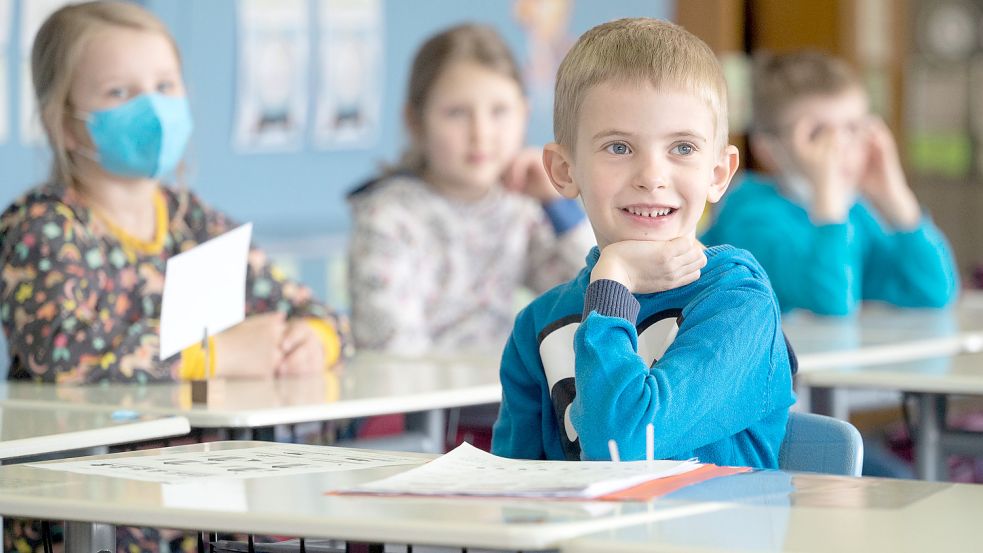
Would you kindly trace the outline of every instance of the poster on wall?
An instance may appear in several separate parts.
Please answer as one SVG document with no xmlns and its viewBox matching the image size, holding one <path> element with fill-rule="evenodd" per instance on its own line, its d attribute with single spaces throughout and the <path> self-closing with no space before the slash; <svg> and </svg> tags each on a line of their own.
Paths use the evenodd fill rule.
<svg viewBox="0 0 983 553">
<path fill-rule="evenodd" d="M 313 144 L 320 149 L 362 149 L 374 147 L 378 137 L 381 109 L 383 21 L 380 0 L 319 0 L 318 5 L 319 37 L 315 126 L 313 133 Z"/>
<path fill-rule="evenodd" d="M 306 131 L 308 92 L 309 29 L 307 0 L 238 0 L 238 79 L 236 123 L 234 129 L 233 146 L 238 152 L 247 153 L 296 151 L 301 149 Z"/>
<path fill-rule="evenodd" d="M 25 145 L 34 146 L 43 144 L 45 139 L 32 86 L 30 66 L 30 57 L 35 35 L 47 17 L 62 6 L 67 4 L 72 0 L 31 0 L 21 2 L 20 51 L 20 103 L 19 126 L 21 143 Z"/>
<path fill-rule="evenodd" d="M 554 78 L 561 61 L 577 38 L 570 33 L 570 24 L 573 7 L 573 0 L 514 0 L 513 10 L 514 16 L 522 28 L 526 36 L 526 48 L 525 57 L 522 61 L 524 76 L 528 89 L 533 113 L 544 111 L 551 112 L 553 107 Z"/>
<path fill-rule="evenodd" d="M 7 55 L 10 38 L 11 28 L 12 0 L 0 0 L 0 144 L 7 142 L 9 135 L 9 124 L 8 107 L 9 103 L 8 84 L 8 66 Z"/>
</svg>

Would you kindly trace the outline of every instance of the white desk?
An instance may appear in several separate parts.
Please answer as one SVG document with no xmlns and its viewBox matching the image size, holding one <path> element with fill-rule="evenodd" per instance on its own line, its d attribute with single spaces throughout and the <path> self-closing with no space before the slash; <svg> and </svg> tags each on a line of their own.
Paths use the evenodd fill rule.
<svg viewBox="0 0 983 553">
<path fill-rule="evenodd" d="M 860 312 L 848 317 L 822 317 L 799 311 L 786 314 L 783 318 L 783 328 L 798 357 L 800 373 L 852 365 L 877 364 L 983 351 L 983 295 L 969 293 L 952 308 L 943 310 L 921 309 L 899 309 L 876 304 L 865 304 Z"/>
<path fill-rule="evenodd" d="M 776 477 L 788 477 L 791 490 L 786 494 L 763 495 L 737 501 L 729 508 L 682 518 L 653 522 L 572 539 L 561 547 L 561 553 L 706 552 L 736 551 L 745 552 L 847 553 L 951 551 L 978 551 L 983 543 L 983 527 L 979 520 L 983 497 L 983 486 L 866 478 L 847 478 L 816 475 L 774 473 Z M 739 481 L 739 475 L 729 478 L 733 484 Z"/>
<path fill-rule="evenodd" d="M 402 358 L 373 354 L 359 354 L 347 364 L 340 376 L 330 375 L 262 380 L 226 380 L 224 399 L 206 404 L 192 404 L 190 383 L 138 384 L 108 384 L 89 386 L 63 386 L 22 382 L 0 383 L 0 405 L 70 405 L 74 408 L 103 412 L 107 410 L 128 409 L 148 414 L 185 416 L 193 428 L 221 428 L 241 430 L 240 437 L 250 438 L 250 429 L 282 424 L 335 420 L 387 414 L 427 411 L 435 417 L 442 417 L 441 409 L 500 402 L 501 388 L 498 377 L 499 358 L 489 356 L 463 356 L 420 359 Z M 428 429 L 442 444 L 442 420 L 429 420 Z"/>
<path fill-rule="evenodd" d="M 113 532 L 100 531 L 107 524 L 146 526 L 212 531 L 332 538 L 365 542 L 383 542 L 531 550 L 555 548 L 561 541 L 606 529 L 710 511 L 724 507 L 714 502 L 665 500 L 652 503 L 570 502 L 517 500 L 330 496 L 327 491 L 388 476 L 413 466 L 390 467 L 350 471 L 234 480 L 226 479 L 180 484 L 164 484 L 50 470 L 23 465 L 0 467 L 0 515 L 73 521 L 67 530 L 91 536 L 113 536 Z M 101 458 L 193 451 L 233 450 L 270 444 L 239 441 L 192 445 L 97 457 Z M 85 532 L 83 523 L 96 523 L 97 530 Z M 105 547 L 113 544 L 89 542 L 86 546 Z M 67 546 L 80 543 L 69 537 Z M 431 456 L 418 454 L 423 463 Z"/>
<path fill-rule="evenodd" d="M 188 420 L 182 417 L 141 416 L 130 412 L 103 412 L 79 411 L 68 408 L 53 409 L 45 407 L 19 406 L 0 406 L 0 460 L 129 443 L 186 435 L 191 431 Z"/>
<path fill-rule="evenodd" d="M 921 479 L 942 480 L 945 473 L 943 451 L 962 451 L 978 455 L 983 451 L 983 434 L 945 430 L 945 396 L 950 395 L 970 395 L 983 396 L 983 353 L 952 356 L 934 357 L 901 363 L 892 363 L 880 365 L 849 366 L 803 373 L 798 376 L 800 385 L 814 390 L 871 389 L 905 392 L 915 396 L 919 403 L 916 441 L 916 473 Z"/>
</svg>

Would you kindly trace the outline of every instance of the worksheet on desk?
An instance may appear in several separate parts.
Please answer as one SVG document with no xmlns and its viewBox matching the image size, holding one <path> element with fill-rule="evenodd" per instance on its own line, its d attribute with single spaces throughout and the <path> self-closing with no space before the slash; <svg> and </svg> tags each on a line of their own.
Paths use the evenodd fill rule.
<svg viewBox="0 0 983 553">
<path fill-rule="evenodd" d="M 391 477 L 359 486 L 342 492 L 419 495 L 439 495 L 591 498 L 627 488 L 648 481 L 684 473 L 703 466 L 695 460 L 679 461 L 635 461 L 631 462 L 569 461 L 534 461 L 509 459 L 496 456 L 465 443 L 450 452 L 426 464 Z"/>
<path fill-rule="evenodd" d="M 33 467 L 78 473 L 166 483 L 185 482 L 189 479 L 245 478 L 342 471 L 389 466 L 419 464 L 425 460 L 420 457 L 388 452 L 314 446 L 284 444 L 260 447 L 208 452 L 191 452 L 148 456 L 138 455 L 85 460 L 70 460 L 28 465 Z"/>
</svg>

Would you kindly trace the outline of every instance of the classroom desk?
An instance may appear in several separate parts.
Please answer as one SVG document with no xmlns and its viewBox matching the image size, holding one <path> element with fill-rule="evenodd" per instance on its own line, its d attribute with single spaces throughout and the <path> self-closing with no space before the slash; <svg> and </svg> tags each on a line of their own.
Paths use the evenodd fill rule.
<svg viewBox="0 0 983 553">
<path fill-rule="evenodd" d="M 148 414 L 185 416 L 193 428 L 232 429 L 239 438 L 251 439 L 253 429 L 277 425 L 423 411 L 427 413 L 424 425 L 434 450 L 442 449 L 444 432 L 442 409 L 496 403 L 502 398 L 498 376 L 499 360 L 497 356 L 462 355 L 417 359 L 375 354 L 358 354 L 346 365 L 342 374 L 273 379 L 226 380 L 223 399 L 205 404 L 192 404 L 190 383 L 132 384 L 110 383 L 88 386 L 60 386 L 27 382 L 7 382 L 0 385 L 0 405 L 29 405 L 40 406 L 69 405 L 76 409 L 99 411 L 126 409 Z"/>
<path fill-rule="evenodd" d="M 187 418 L 171 416 L 165 417 L 139 415 L 129 411 L 104 412 L 80 411 L 68 408 L 52 409 L 41 407 L 0 405 L 0 460 L 71 451 L 75 450 L 138 442 L 186 435 L 191 431 Z"/>
<path fill-rule="evenodd" d="M 850 417 L 846 395 L 835 388 L 809 387 L 804 384 L 806 373 L 844 368 L 907 362 L 983 351 L 983 293 L 966 292 L 951 309 L 900 309 L 874 303 L 866 303 L 859 312 L 847 317 L 821 317 L 800 310 L 783 316 L 783 328 L 798 357 L 800 376 L 797 381 L 799 409 L 827 414 L 846 420 Z"/>
<path fill-rule="evenodd" d="M 67 549 L 109 547 L 112 551 L 113 524 L 228 532 L 332 538 L 365 542 L 404 543 L 530 550 L 554 549 L 563 540 L 605 529 L 706 512 L 724 507 L 713 501 L 667 500 L 645 503 L 384 497 L 362 497 L 325 495 L 330 490 L 378 479 L 413 467 L 404 466 L 245 479 L 223 479 L 167 484 L 50 470 L 24 465 L 0 466 L 0 515 L 70 521 L 66 530 L 71 536 L 87 536 L 85 540 L 66 539 Z M 200 444 L 95 457 L 141 456 L 192 451 L 225 451 L 270 444 L 262 442 L 235 441 Z M 421 463 L 433 457 L 425 454 L 417 454 Z"/>
<path fill-rule="evenodd" d="M 946 472 L 942 451 L 961 451 L 978 455 L 983 453 L 983 433 L 947 430 L 945 426 L 945 396 L 950 395 L 968 395 L 983 396 L 983 353 L 951 356 L 932 357 L 909 362 L 856 366 L 845 365 L 838 368 L 801 373 L 798 378 L 800 386 L 819 390 L 854 389 L 861 388 L 905 392 L 916 397 L 919 405 L 916 441 L 916 474 L 922 479 L 941 480 Z"/>
<path fill-rule="evenodd" d="M 983 486 L 872 478 L 851 478 L 770 471 L 766 474 L 738 475 L 723 483 L 708 482 L 689 491 L 691 495 L 701 493 L 700 486 L 724 488 L 738 483 L 741 478 L 788 478 L 789 493 L 762 494 L 735 501 L 730 508 L 601 532 L 567 541 L 560 549 L 561 553 L 708 552 L 735 551 L 745 552 L 848 553 L 950 551 L 978 551 L 983 543 L 983 526 L 978 522 L 983 501 Z"/>
<path fill-rule="evenodd" d="M 877 304 L 865 304 L 859 312 L 847 317 L 822 317 L 800 310 L 783 315 L 783 328 L 798 357 L 800 373 L 836 368 L 846 365 L 877 364 L 983 351 L 983 295 L 971 292 L 950 309 L 899 309 Z"/>
</svg>

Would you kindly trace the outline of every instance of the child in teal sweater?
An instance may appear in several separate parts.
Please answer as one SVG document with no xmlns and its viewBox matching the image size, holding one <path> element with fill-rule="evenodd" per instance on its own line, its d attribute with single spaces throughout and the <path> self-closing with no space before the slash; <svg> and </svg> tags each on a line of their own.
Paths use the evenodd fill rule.
<svg viewBox="0 0 983 553">
<path fill-rule="evenodd" d="M 546 292 L 519 314 L 501 364 L 503 400 L 493 436 L 492 452 L 512 458 L 586 460 L 609 459 L 608 440 L 615 440 L 623 459 L 645 459 L 646 426 L 654 427 L 656 457 L 775 468 L 792 402 L 791 357 L 781 331 L 779 308 L 764 271 L 748 252 L 727 246 L 705 249 L 695 238 L 695 230 L 707 201 L 715 202 L 723 195 L 738 165 L 738 150 L 727 143 L 726 86 L 712 51 L 696 37 L 672 23 L 644 18 L 613 21 L 589 30 L 572 49 L 559 68 L 554 119 L 556 142 L 545 147 L 544 164 L 554 186 L 567 198 L 581 197 L 598 244 L 587 257 L 587 265 L 574 280 Z"/>
<path fill-rule="evenodd" d="M 749 250 L 767 271 L 783 311 L 801 308 L 825 315 L 845 315 L 854 311 L 862 300 L 877 300 L 903 307 L 945 307 L 958 293 L 957 269 L 944 236 L 924 213 L 907 184 L 890 131 L 882 121 L 870 114 L 867 97 L 857 77 L 844 62 L 817 53 L 803 52 L 764 59 L 757 69 L 753 99 L 754 127 L 751 136 L 752 152 L 772 176 L 749 173 L 727 198 L 712 228 L 702 238 L 706 244 L 729 244 Z"/>
</svg>

